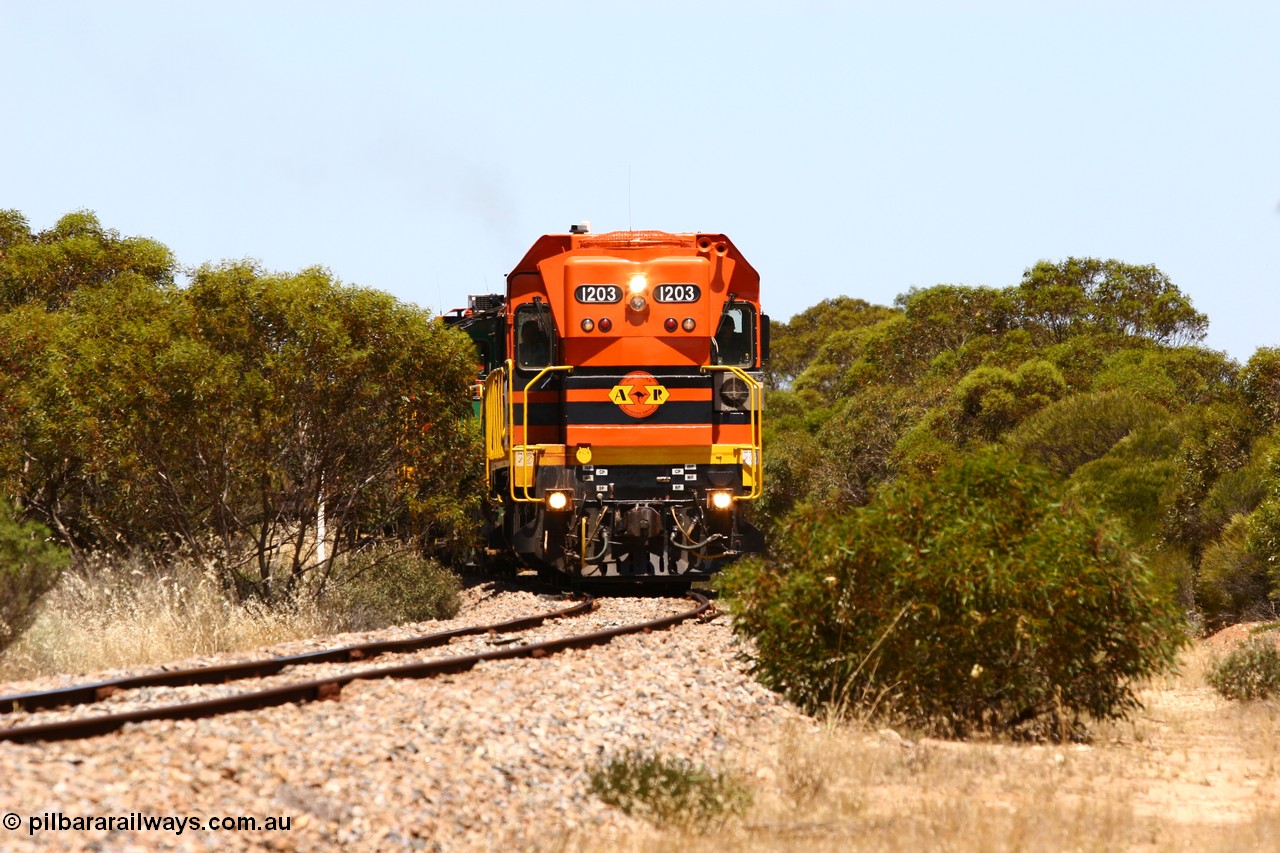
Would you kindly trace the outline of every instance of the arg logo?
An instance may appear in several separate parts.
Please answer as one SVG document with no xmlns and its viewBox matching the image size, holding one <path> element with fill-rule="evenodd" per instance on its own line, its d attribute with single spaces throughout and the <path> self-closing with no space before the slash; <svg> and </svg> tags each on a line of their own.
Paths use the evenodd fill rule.
<svg viewBox="0 0 1280 853">
<path fill-rule="evenodd" d="M 643 371 L 633 371 L 622 378 L 620 382 L 611 389 L 609 396 L 610 400 L 621 408 L 624 413 L 636 419 L 647 417 L 670 398 L 669 391 L 650 373 Z"/>
</svg>

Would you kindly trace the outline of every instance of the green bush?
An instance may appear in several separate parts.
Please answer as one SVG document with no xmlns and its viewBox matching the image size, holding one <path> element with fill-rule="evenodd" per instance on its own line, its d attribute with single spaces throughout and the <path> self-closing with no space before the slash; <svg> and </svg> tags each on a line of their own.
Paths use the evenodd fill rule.
<svg viewBox="0 0 1280 853">
<path fill-rule="evenodd" d="M 935 733 L 962 736 L 974 731 L 1046 731 L 1060 736 L 1087 714 L 1095 718 L 1123 717 L 1138 705 L 1134 683 L 1170 665 L 1185 637 L 1178 609 L 1125 542 L 1117 524 L 1093 509 L 1060 501 L 1049 473 L 989 450 L 945 467 L 932 478 L 905 478 L 882 490 L 869 505 L 844 516 L 808 509 L 781 526 L 769 560 L 751 559 L 732 565 L 719 580 L 736 614 L 735 629 L 755 641 L 757 677 L 810 711 L 826 707 L 889 717 Z"/>
<path fill-rule="evenodd" d="M 1103 457 L 1122 439 L 1142 427 L 1166 420 L 1168 416 L 1163 408 L 1125 390 L 1074 395 L 1048 406 L 1026 420 L 1008 436 L 1007 443 L 1029 459 L 1067 475 L 1088 462 Z"/>
<path fill-rule="evenodd" d="M 1240 382 L 1246 401 L 1259 421 L 1269 427 L 1280 426 L 1280 348 L 1261 347 L 1255 351 L 1241 371 Z"/>
<path fill-rule="evenodd" d="M 49 532 L 39 524 L 16 521 L 5 500 L 0 497 L 0 649 L 7 647 L 34 619 L 34 606 L 38 598 L 54 586 L 67 562 L 66 552 L 48 541 Z"/>
<path fill-rule="evenodd" d="M 1274 613 L 1274 605 L 1268 600 L 1269 584 L 1266 561 L 1248 549 L 1249 522 L 1248 517 L 1237 515 L 1227 526 L 1219 538 L 1205 549 L 1195 584 L 1196 600 L 1210 626 L 1217 627 Z"/>
<path fill-rule="evenodd" d="M 1275 639 L 1256 634 L 1242 646 L 1234 650 L 1210 669 L 1207 678 L 1210 685 L 1226 698 L 1241 701 L 1266 698 L 1280 693 L 1280 652 Z"/>
<path fill-rule="evenodd" d="M 620 809 L 627 814 L 647 819 L 659 825 L 673 825 L 688 829 L 743 812 L 751 803 L 750 792 L 740 778 L 724 773 L 715 773 L 700 765 L 695 765 L 684 759 L 672 759 L 630 751 L 592 770 L 590 774 L 590 791 L 606 803 Z"/>
<path fill-rule="evenodd" d="M 393 624 L 449 618 L 456 614 L 460 606 L 458 596 L 461 586 L 458 576 L 440 563 L 394 545 L 382 545 L 355 553 L 344 560 L 338 571 L 338 582 L 330 602 L 340 610 L 337 616 L 347 630 L 373 630 Z"/>
<path fill-rule="evenodd" d="M 1271 600 L 1280 602 L 1280 453 L 1268 451 L 1261 477 L 1267 494 L 1248 518 L 1248 533 L 1246 539 L 1246 549 L 1260 565 L 1265 567 L 1268 577 L 1268 593 Z"/>
<path fill-rule="evenodd" d="M 1268 447 L 1268 454 L 1261 454 L 1255 451 L 1250 461 L 1245 467 L 1223 473 L 1215 482 L 1198 507 L 1201 527 L 1204 532 L 1206 539 L 1221 535 L 1235 518 L 1250 515 L 1267 496 L 1270 474 L 1265 456 L 1270 454 L 1271 440 L 1264 440 Z"/>
<path fill-rule="evenodd" d="M 955 422 L 961 438 L 993 441 L 1028 417 L 1062 396 L 1067 386 L 1059 370 L 1047 361 L 1032 359 L 1011 371 L 998 367 L 984 366 L 976 368 L 959 381 L 952 393 L 953 404 L 957 410 Z"/>
<path fill-rule="evenodd" d="M 1069 480 L 1069 493 L 1123 521 L 1136 545 L 1158 544 L 1164 509 L 1161 497 L 1175 473 L 1174 463 L 1168 460 L 1150 460 L 1109 454 L 1077 468 Z"/>
</svg>

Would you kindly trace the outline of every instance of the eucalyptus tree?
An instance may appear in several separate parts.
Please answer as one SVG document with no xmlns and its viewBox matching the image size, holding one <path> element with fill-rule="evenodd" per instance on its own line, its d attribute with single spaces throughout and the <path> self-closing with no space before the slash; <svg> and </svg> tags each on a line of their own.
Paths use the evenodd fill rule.
<svg viewBox="0 0 1280 853">
<path fill-rule="evenodd" d="M 48 231 L 33 234 L 20 213 L 0 212 L 0 489 L 26 517 L 43 523 L 74 549 L 189 550 L 218 567 L 230 589 L 271 598 L 289 594 L 308 575 L 322 583 L 343 551 L 388 534 L 433 542 L 462 536 L 470 521 L 478 457 L 469 393 L 474 358 L 469 340 L 423 311 L 375 290 L 342 284 L 321 267 L 290 274 L 270 273 L 247 261 L 204 266 L 194 271 L 189 286 L 177 287 L 170 251 L 152 240 L 119 237 L 86 211 L 67 215 Z"/>
</svg>

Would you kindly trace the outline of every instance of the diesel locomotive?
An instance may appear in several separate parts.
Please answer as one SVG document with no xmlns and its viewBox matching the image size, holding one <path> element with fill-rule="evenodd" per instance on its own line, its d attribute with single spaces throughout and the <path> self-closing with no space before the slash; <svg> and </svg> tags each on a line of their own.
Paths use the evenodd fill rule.
<svg viewBox="0 0 1280 853">
<path fill-rule="evenodd" d="M 761 369 L 769 351 L 769 318 L 761 312 L 758 274 L 728 238 L 720 234 L 633 231 L 596 234 L 576 225 L 569 233 L 541 236 L 506 278 L 506 294 L 471 297 L 469 308 L 445 318 L 475 340 L 479 362 L 476 396 L 483 427 L 489 508 L 487 553 L 508 555 L 543 572 L 585 579 L 615 578 L 689 580 L 712 573 L 726 561 L 764 547 L 762 533 L 747 520 L 745 509 L 763 493 Z"/>
</svg>

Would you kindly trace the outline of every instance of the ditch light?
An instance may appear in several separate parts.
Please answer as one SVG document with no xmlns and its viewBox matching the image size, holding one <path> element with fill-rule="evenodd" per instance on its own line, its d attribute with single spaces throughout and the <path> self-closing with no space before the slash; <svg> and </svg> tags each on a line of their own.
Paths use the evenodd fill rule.
<svg viewBox="0 0 1280 853">
<path fill-rule="evenodd" d="M 707 501 L 710 508 L 716 510 L 726 510 L 731 507 L 733 500 L 733 493 L 729 490 L 712 490 L 707 492 Z"/>
</svg>

